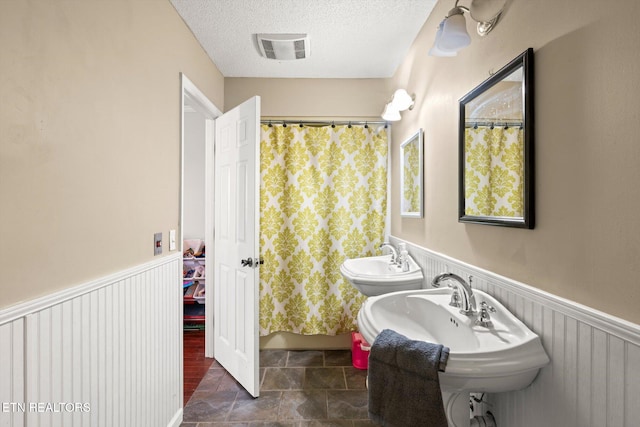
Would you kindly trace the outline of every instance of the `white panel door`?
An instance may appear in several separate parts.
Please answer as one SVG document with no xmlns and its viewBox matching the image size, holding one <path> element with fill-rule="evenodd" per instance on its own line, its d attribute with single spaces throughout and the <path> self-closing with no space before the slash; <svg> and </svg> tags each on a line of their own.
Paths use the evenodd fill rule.
<svg viewBox="0 0 640 427">
<path fill-rule="evenodd" d="M 259 243 L 259 148 L 260 98 L 256 96 L 216 119 L 215 132 L 215 231 L 214 292 L 214 357 L 252 396 L 257 397 L 259 393 L 259 337 L 258 333 L 259 283 L 258 271 Z"/>
</svg>

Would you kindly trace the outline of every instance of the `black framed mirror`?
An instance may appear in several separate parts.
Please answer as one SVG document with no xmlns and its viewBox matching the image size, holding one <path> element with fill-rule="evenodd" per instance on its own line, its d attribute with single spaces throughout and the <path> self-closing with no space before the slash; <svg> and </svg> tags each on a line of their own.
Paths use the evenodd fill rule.
<svg viewBox="0 0 640 427">
<path fill-rule="evenodd" d="M 534 225 L 534 135 L 533 106 L 534 80 L 533 49 L 529 48 L 459 100 L 459 222 L 533 229 Z"/>
</svg>

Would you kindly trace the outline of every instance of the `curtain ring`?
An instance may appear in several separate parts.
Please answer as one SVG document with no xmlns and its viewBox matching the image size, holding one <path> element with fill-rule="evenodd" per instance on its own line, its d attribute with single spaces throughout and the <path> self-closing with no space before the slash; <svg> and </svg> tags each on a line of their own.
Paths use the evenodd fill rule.
<svg viewBox="0 0 640 427">
<path fill-rule="evenodd" d="M 491 130 L 495 129 L 494 128 L 494 124 L 495 123 L 491 122 L 490 127 Z"/>
<path fill-rule="evenodd" d="M 365 120 L 365 123 L 364 128 L 367 129 L 368 129 L 368 124 Z"/>
<path fill-rule="evenodd" d="M 284 120 L 283 122 L 283 127 L 286 128 L 287 126 L 287 124 Z"/>
<path fill-rule="evenodd" d="M 332 121 L 331 127 L 334 128 L 335 128 L 335 122 Z"/>
<path fill-rule="evenodd" d="M 478 128 L 478 124 L 476 121 L 473 127 L 474 130 L 477 130 Z"/>
<path fill-rule="evenodd" d="M 350 130 L 352 127 L 352 125 L 350 121 L 349 120 L 348 127 Z"/>
<path fill-rule="evenodd" d="M 273 126 L 271 120 L 270 120 L 268 124 L 268 127 L 272 127 Z"/>
<path fill-rule="evenodd" d="M 300 121 L 299 126 L 301 129 L 303 126 L 303 125 L 302 121 Z"/>
</svg>

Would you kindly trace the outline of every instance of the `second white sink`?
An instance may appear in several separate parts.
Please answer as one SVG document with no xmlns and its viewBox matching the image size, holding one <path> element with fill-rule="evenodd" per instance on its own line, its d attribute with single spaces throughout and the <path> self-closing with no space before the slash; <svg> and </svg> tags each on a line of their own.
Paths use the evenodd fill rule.
<svg viewBox="0 0 640 427">
<path fill-rule="evenodd" d="M 420 268 L 412 258 L 408 255 L 408 261 L 409 271 L 403 271 L 402 267 L 391 263 L 391 255 L 378 256 L 348 259 L 341 265 L 340 270 L 341 274 L 355 287 L 363 294 L 369 296 L 381 295 L 390 292 L 421 289 L 424 277 Z"/>
</svg>

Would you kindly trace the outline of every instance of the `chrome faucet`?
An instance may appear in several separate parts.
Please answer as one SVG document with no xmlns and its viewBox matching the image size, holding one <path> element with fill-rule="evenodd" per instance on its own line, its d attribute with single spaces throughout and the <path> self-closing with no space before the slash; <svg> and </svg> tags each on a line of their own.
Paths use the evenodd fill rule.
<svg viewBox="0 0 640 427">
<path fill-rule="evenodd" d="M 396 248 L 388 242 L 384 242 L 378 247 L 381 249 L 385 247 L 389 248 L 392 253 L 390 262 L 393 264 L 396 264 L 398 259 L 398 254 Z"/>
<path fill-rule="evenodd" d="M 470 284 L 469 284 L 461 277 L 452 273 L 441 273 L 432 279 L 432 287 L 439 287 L 441 281 L 451 279 L 455 281 L 454 285 L 448 285 L 451 287 L 455 286 L 456 288 L 460 290 L 461 297 L 460 306 L 460 313 L 470 316 L 477 313 L 476 303 L 474 294 Z M 471 275 L 470 280 L 471 282 Z"/>
</svg>

